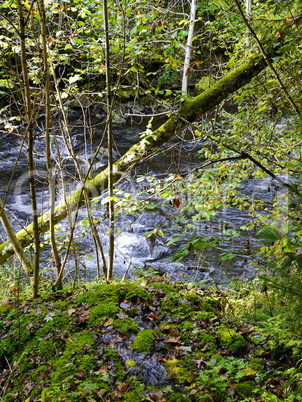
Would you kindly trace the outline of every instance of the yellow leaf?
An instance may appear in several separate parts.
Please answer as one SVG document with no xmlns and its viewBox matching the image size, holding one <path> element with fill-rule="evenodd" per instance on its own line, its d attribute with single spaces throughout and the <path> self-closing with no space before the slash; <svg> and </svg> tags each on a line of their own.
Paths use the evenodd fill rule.
<svg viewBox="0 0 302 402">
<path fill-rule="evenodd" d="M 164 237 L 164 234 L 162 230 L 160 229 L 157 231 L 157 235 L 162 237 L 163 235 Z"/>
<path fill-rule="evenodd" d="M 247 376 L 253 376 L 253 375 L 257 374 L 257 371 L 253 369 L 246 369 L 244 373 L 246 377 Z"/>
</svg>

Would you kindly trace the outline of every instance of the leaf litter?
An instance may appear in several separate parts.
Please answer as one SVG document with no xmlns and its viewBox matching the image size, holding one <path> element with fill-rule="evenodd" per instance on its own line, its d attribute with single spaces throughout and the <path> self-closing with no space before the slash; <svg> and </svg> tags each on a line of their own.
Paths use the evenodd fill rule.
<svg viewBox="0 0 302 402">
<path fill-rule="evenodd" d="M 51 294 L 36 300 L 14 300 L 3 303 L 0 307 L 0 371 L 1 401 L 9 402 L 52 401 L 157 401 L 161 402 L 194 401 L 297 401 L 302 400 L 302 379 L 295 367 L 296 361 L 287 345 L 273 346 L 277 341 L 257 330 L 253 323 L 247 323 L 237 319 L 231 314 L 230 301 L 226 294 L 216 289 L 201 289 L 196 285 L 181 282 L 165 283 L 161 278 L 147 285 L 130 283 L 106 284 L 90 284 L 76 289 Z"/>
</svg>

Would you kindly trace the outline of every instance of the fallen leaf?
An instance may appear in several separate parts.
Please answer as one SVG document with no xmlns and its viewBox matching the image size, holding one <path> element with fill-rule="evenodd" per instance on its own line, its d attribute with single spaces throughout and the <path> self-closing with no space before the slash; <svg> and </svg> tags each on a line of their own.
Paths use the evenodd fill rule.
<svg viewBox="0 0 302 402">
<path fill-rule="evenodd" d="M 239 334 L 243 335 L 243 336 L 250 333 L 254 331 L 254 327 L 246 327 L 242 325 L 242 326 L 239 327 Z"/>
<path fill-rule="evenodd" d="M 181 337 L 179 336 L 175 337 L 171 337 L 163 341 L 166 343 L 180 343 L 180 341 Z"/>
<path fill-rule="evenodd" d="M 123 311 L 120 312 L 115 315 L 119 318 L 122 319 L 128 318 L 128 315 Z"/>
<path fill-rule="evenodd" d="M 198 369 L 200 369 L 204 364 L 203 357 L 199 358 L 201 359 L 195 360 L 194 361 L 196 364 Z"/>
<path fill-rule="evenodd" d="M 128 385 L 128 384 L 117 381 L 116 384 L 118 390 L 122 392 L 122 394 L 125 394 L 131 390 L 132 386 Z"/>
<path fill-rule="evenodd" d="M 69 337 L 69 335 L 67 331 L 66 330 L 61 334 L 60 338 L 62 341 L 67 342 L 67 341 Z"/>
<path fill-rule="evenodd" d="M 159 318 L 159 316 L 154 314 L 150 314 L 152 313 L 148 314 L 148 317 L 153 320 L 158 320 Z"/>
<path fill-rule="evenodd" d="M 113 318 L 109 318 L 104 324 L 105 327 L 109 326 L 113 323 L 114 319 Z"/>
<path fill-rule="evenodd" d="M 172 201 L 172 205 L 177 208 L 179 208 L 182 204 L 181 200 L 178 198 L 174 198 Z"/>
<path fill-rule="evenodd" d="M 121 309 L 127 310 L 131 309 L 131 304 L 125 301 L 120 303 L 120 308 L 123 308 Z"/>
<path fill-rule="evenodd" d="M 162 397 L 163 393 L 162 391 L 158 390 L 153 390 L 149 392 L 149 397 L 154 401 L 156 401 Z"/>
<path fill-rule="evenodd" d="M 22 389 L 23 391 L 26 396 L 30 394 L 30 393 L 34 387 L 34 384 L 29 382 L 24 382 L 26 383 L 22 384 Z"/>
<path fill-rule="evenodd" d="M 74 374 L 75 376 L 81 379 L 84 379 L 86 376 L 86 372 L 83 370 L 78 370 L 80 371 L 76 371 Z"/>
<path fill-rule="evenodd" d="M 76 323 L 78 324 L 82 324 L 87 322 L 89 318 L 91 313 L 90 310 L 84 310 L 86 311 L 82 311 L 84 312 L 78 316 L 77 315 Z"/>
<path fill-rule="evenodd" d="M 180 347 L 176 347 L 176 349 L 180 350 L 186 353 L 188 353 L 192 352 L 192 347 L 190 346 L 178 346 Z"/>
<path fill-rule="evenodd" d="M 257 375 L 257 371 L 253 369 L 247 369 L 244 371 L 244 375 L 247 376 L 254 376 L 256 373 Z"/>
</svg>

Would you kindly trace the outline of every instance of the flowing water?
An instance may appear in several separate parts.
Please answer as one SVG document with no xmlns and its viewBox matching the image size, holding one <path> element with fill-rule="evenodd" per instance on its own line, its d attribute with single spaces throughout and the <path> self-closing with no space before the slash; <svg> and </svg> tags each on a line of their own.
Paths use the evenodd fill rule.
<svg viewBox="0 0 302 402">
<path fill-rule="evenodd" d="M 212 236 L 220 238 L 219 244 L 205 252 L 191 255 L 181 262 L 166 262 L 172 256 L 190 240 L 190 235 L 179 240 L 175 245 L 169 247 L 165 244 L 170 235 L 175 233 L 173 222 L 179 211 L 176 205 L 170 204 L 168 200 L 154 197 L 152 202 L 158 205 L 153 209 L 147 210 L 139 214 L 119 214 L 116 220 L 116 244 L 114 270 L 114 275 L 132 277 L 142 270 L 156 269 L 159 273 L 168 275 L 172 279 L 209 280 L 213 279 L 219 283 L 226 283 L 232 278 L 252 277 L 254 270 L 251 265 L 251 251 L 260 244 L 254 232 L 245 232 L 238 238 L 223 241 L 221 235 L 222 227 L 237 230 L 249 224 L 251 217 L 247 210 L 230 209 L 219 211 L 216 217 L 209 222 L 201 221 L 196 225 L 199 237 Z M 3 199 L 9 186 L 5 204 L 14 228 L 18 230 L 31 222 L 31 213 L 27 172 L 27 153 L 26 146 L 22 144 L 22 137 L 6 132 L 3 127 L 0 151 L 0 192 Z M 176 138 L 172 144 L 166 145 L 160 153 L 152 159 L 146 161 L 132 170 L 119 187 L 141 200 L 146 197 L 140 194 L 145 181 L 138 183 L 136 179 L 148 174 L 162 178 L 170 172 L 185 173 L 200 163 L 196 156 L 197 146 L 194 140 L 185 144 Z M 79 212 L 78 222 L 82 222 L 75 232 L 81 278 L 93 279 L 96 275 L 96 258 L 89 230 L 85 225 L 86 211 L 84 207 Z M 79 164 L 85 173 L 92 155 L 91 150 L 97 146 L 103 134 L 103 127 L 97 126 L 93 133 L 85 132 L 83 121 L 73 116 L 72 134 Z M 47 211 L 49 203 L 45 153 L 45 140 L 42 126 L 36 131 L 35 152 L 38 180 L 37 189 L 39 212 Z M 146 129 L 146 121 L 142 121 L 137 124 L 123 124 L 114 128 L 114 136 L 116 144 L 115 159 L 127 151 L 129 147 L 139 141 L 141 132 Z M 270 205 L 278 190 L 276 183 L 271 178 L 247 180 L 242 189 L 243 193 L 250 194 Z M 67 183 L 67 191 L 71 192 L 78 187 L 74 166 L 62 139 L 58 138 L 59 150 L 53 145 L 54 162 L 58 160 L 58 151 L 61 155 L 64 172 L 64 179 Z M 102 205 L 103 196 L 96 198 L 93 207 L 94 219 L 102 221 L 97 227 L 106 253 L 108 247 L 106 209 Z M 105 143 L 94 166 L 94 174 L 100 171 L 107 164 Z M 50 249 L 46 244 L 42 249 L 43 266 L 48 268 L 50 275 L 54 271 L 50 263 Z M 68 220 L 60 222 L 59 242 L 62 247 L 69 232 Z M 218 262 L 219 257 L 227 251 L 233 251 L 237 257 L 229 261 Z M 164 235 L 146 238 L 143 234 L 156 228 L 160 229 Z M 75 265 L 71 257 L 66 264 L 67 276 L 72 277 Z M 60 190 L 60 168 L 56 165 L 58 185 Z M 57 192 L 57 202 L 62 198 L 62 189 Z"/>
</svg>

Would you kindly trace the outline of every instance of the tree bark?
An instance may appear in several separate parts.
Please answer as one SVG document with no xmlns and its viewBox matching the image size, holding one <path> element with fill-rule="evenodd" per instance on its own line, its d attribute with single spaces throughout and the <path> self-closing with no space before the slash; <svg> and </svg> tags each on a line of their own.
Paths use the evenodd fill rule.
<svg viewBox="0 0 302 402">
<path fill-rule="evenodd" d="M 114 190 L 113 167 L 114 163 L 113 156 L 113 148 L 114 144 L 112 126 L 112 107 L 111 84 L 110 54 L 109 29 L 107 0 L 103 0 L 103 13 L 104 21 L 105 43 L 105 54 L 106 76 L 107 95 L 106 99 L 107 107 L 107 122 L 108 154 L 108 190 L 109 200 L 108 204 L 109 224 L 109 238 L 108 261 L 108 267 L 106 277 L 107 283 L 112 277 L 113 273 L 114 253 L 114 249 L 115 245 L 114 238 L 115 221 L 114 212 Z"/>
<path fill-rule="evenodd" d="M 210 88 L 194 98 L 187 98 L 180 106 L 177 112 L 173 113 L 169 119 L 155 131 L 130 148 L 113 166 L 112 178 L 114 182 L 118 181 L 124 173 L 144 159 L 152 154 L 163 144 L 203 114 L 211 110 L 230 95 L 248 83 L 267 66 L 266 60 L 260 56 L 252 56 L 248 59 L 242 60 L 241 64 L 217 82 Z M 55 224 L 67 217 L 68 210 L 75 210 L 86 203 L 82 187 L 67 197 L 66 202 L 62 201 L 55 209 L 53 218 Z M 108 168 L 97 175 L 94 179 L 86 181 L 85 186 L 87 193 L 90 198 L 96 197 L 108 188 L 108 179 L 109 173 Z M 17 239 L 24 248 L 33 242 L 33 224 L 31 224 L 16 234 Z M 9 257 L 13 255 L 14 251 L 9 241 L 0 244 L 0 264 L 6 261 Z M 50 218 L 50 212 L 48 211 L 39 217 L 38 223 L 40 234 L 44 233 L 49 230 Z"/>
<path fill-rule="evenodd" d="M 185 57 L 183 70 L 182 87 L 182 92 L 183 94 L 187 94 L 188 88 L 188 78 L 190 65 L 191 55 L 192 46 L 193 42 L 194 30 L 196 14 L 196 0 L 191 0 L 190 11 L 189 30 L 187 39 L 187 43 L 185 49 Z"/>
<path fill-rule="evenodd" d="M 38 222 L 37 200 L 36 195 L 36 190 L 35 167 L 33 152 L 34 150 L 34 135 L 33 130 L 34 116 L 33 103 L 31 99 L 30 80 L 28 72 L 27 53 L 25 41 L 26 39 L 26 24 L 27 24 L 23 9 L 23 5 L 21 0 L 17 0 L 17 4 L 19 23 L 19 34 L 21 54 L 21 60 L 24 90 L 25 111 L 26 117 L 26 132 L 28 147 L 27 157 L 28 161 L 28 175 L 32 212 L 33 224 L 31 236 L 34 244 L 34 249 L 33 280 L 32 285 L 34 298 L 38 296 L 39 280 L 40 243 L 40 232 Z"/>
<path fill-rule="evenodd" d="M 30 261 L 26 255 L 24 251 L 22 246 L 17 239 L 14 231 L 7 216 L 2 200 L 0 198 L 0 220 L 12 247 L 24 271 L 32 284 L 33 280 L 33 267 Z"/>
</svg>

